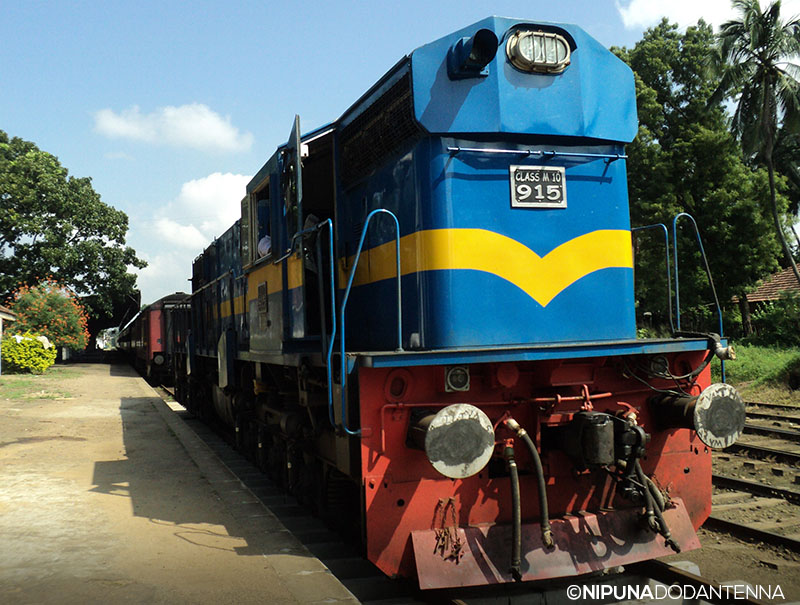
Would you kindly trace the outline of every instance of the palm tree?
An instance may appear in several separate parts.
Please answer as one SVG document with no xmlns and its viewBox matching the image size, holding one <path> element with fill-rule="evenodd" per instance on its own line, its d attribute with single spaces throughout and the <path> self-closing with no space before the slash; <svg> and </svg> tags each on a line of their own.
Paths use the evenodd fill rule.
<svg viewBox="0 0 800 605">
<path fill-rule="evenodd" d="M 719 95 L 732 91 L 739 93 L 731 124 L 734 134 L 739 137 L 746 153 L 755 154 L 756 159 L 767 167 L 773 219 L 786 256 L 800 284 L 800 274 L 786 240 L 777 205 L 773 154 L 780 126 L 789 132 L 797 132 L 800 120 L 800 68 L 796 62 L 800 56 L 800 20 L 794 18 L 785 24 L 780 17 L 781 0 L 776 0 L 762 11 L 758 0 L 733 0 L 733 6 L 740 12 L 740 18 L 726 22 L 721 27 L 719 35 L 719 48 L 723 66 Z"/>
</svg>

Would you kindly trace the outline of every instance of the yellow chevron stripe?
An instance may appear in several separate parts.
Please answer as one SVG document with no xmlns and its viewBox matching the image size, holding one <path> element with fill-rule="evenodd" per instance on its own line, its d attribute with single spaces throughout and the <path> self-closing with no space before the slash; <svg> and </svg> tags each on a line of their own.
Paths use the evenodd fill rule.
<svg viewBox="0 0 800 605">
<path fill-rule="evenodd" d="M 493 274 L 517 286 L 544 307 L 568 286 L 594 271 L 613 267 L 632 268 L 633 264 L 630 232 L 626 230 L 599 230 L 584 234 L 562 244 L 542 257 L 518 241 L 491 231 L 480 229 L 437 229 L 417 232 L 401 238 L 401 271 L 403 275 L 424 271 L 467 269 Z M 395 277 L 395 243 L 391 242 L 363 252 L 353 285 L 361 285 Z M 347 258 L 347 268 L 351 267 L 354 257 Z M 340 277 L 344 280 L 344 266 L 340 265 Z"/>
</svg>

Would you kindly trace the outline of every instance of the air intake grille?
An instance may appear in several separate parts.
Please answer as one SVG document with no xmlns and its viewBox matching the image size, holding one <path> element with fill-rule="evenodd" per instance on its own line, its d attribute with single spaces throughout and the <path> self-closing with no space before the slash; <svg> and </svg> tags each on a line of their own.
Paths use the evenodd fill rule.
<svg viewBox="0 0 800 605">
<path fill-rule="evenodd" d="M 344 187 L 348 188 L 360 179 L 368 175 L 404 143 L 419 135 L 421 131 L 414 118 L 410 80 L 410 75 L 406 74 L 342 131 L 341 137 L 342 155 L 342 180 Z"/>
</svg>

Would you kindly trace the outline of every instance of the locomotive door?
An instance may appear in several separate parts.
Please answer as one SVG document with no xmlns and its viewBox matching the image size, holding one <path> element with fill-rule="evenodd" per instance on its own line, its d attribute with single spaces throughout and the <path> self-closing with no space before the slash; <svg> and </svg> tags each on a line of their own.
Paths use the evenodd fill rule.
<svg viewBox="0 0 800 605">
<path fill-rule="evenodd" d="M 284 250 L 286 255 L 291 246 L 292 252 L 284 262 L 284 314 L 285 340 L 307 340 L 313 349 L 321 345 L 324 354 L 327 328 L 326 318 L 331 315 L 331 296 L 324 284 L 329 284 L 331 277 L 331 255 L 323 249 L 322 241 L 328 242 L 328 231 L 313 228 L 334 217 L 335 196 L 333 144 L 333 128 L 312 134 L 305 142 L 301 142 L 299 117 L 296 116 L 291 136 L 281 154 L 280 181 L 286 240 Z M 301 231 L 304 235 L 295 237 Z"/>
<path fill-rule="evenodd" d="M 303 267 L 304 263 L 302 242 L 293 241 L 294 237 L 302 228 L 302 148 L 299 116 L 296 115 L 289 139 L 281 157 L 280 172 L 281 194 L 283 203 L 282 208 L 286 236 L 284 249 L 287 253 L 291 247 L 293 251 L 283 262 L 284 322 L 286 339 L 303 339 L 306 335 L 304 272 Z"/>
</svg>

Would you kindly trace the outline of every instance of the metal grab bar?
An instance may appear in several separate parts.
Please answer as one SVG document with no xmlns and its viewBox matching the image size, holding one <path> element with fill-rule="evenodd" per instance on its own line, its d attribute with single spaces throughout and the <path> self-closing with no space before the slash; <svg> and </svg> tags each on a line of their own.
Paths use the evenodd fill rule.
<svg viewBox="0 0 800 605">
<path fill-rule="evenodd" d="M 673 319 L 672 302 L 671 273 L 669 250 L 669 233 L 667 227 L 662 223 L 632 228 L 631 231 L 634 232 L 660 228 L 663 230 L 665 241 L 665 263 L 667 279 L 668 295 L 667 306 L 671 331 L 674 335 L 675 327 Z"/>
<path fill-rule="evenodd" d="M 621 159 L 627 159 L 627 154 L 606 154 L 600 153 L 566 152 L 551 150 L 537 150 L 529 149 L 515 150 L 486 148 L 447 147 L 448 154 L 455 155 L 462 153 L 484 153 L 489 154 L 535 156 L 550 158 L 551 157 L 563 157 L 586 158 L 594 159 L 599 158 L 607 160 L 609 163 Z"/>
<path fill-rule="evenodd" d="M 336 294 L 334 271 L 335 271 L 333 246 L 334 236 L 332 219 L 329 218 L 313 226 L 296 233 L 291 240 L 289 248 L 284 255 L 274 261 L 273 264 L 277 264 L 288 258 L 293 254 L 296 241 L 303 236 L 314 231 L 321 232 L 326 226 L 328 231 L 329 277 L 329 281 L 331 308 L 331 332 L 326 361 L 328 393 L 329 422 L 335 427 L 335 421 L 332 397 L 332 380 L 331 357 L 337 331 L 336 310 L 335 306 Z M 320 254 L 318 271 L 322 270 L 322 259 Z"/>
<path fill-rule="evenodd" d="M 282 256 L 273 261 L 273 264 L 277 264 L 290 257 L 295 252 L 294 248 L 297 240 L 301 237 L 305 235 L 321 229 L 321 227 L 325 225 L 326 221 L 323 221 L 311 227 L 298 232 L 294 234 L 290 242 L 290 246 Z M 326 222 L 330 222 L 329 218 Z"/>
<path fill-rule="evenodd" d="M 396 261 L 397 305 L 397 336 L 398 340 L 397 351 L 402 351 L 402 311 L 400 245 L 400 233 L 399 222 L 395 214 L 386 209 L 375 209 L 367 215 L 348 280 L 339 310 L 341 330 L 340 341 L 340 366 L 342 427 L 347 434 L 355 436 L 361 434 L 360 429 L 353 431 L 347 425 L 346 383 L 347 379 L 345 351 L 345 312 L 363 246 L 371 220 L 376 214 L 383 213 L 388 214 L 394 220 L 396 231 Z M 329 416 L 334 426 L 333 413 L 331 365 L 331 360 L 334 344 L 335 331 L 332 335 L 327 355 L 328 379 Z"/>
<path fill-rule="evenodd" d="M 704 249 L 697 224 L 694 218 L 689 213 L 681 212 L 673 218 L 673 247 L 675 271 L 675 292 L 676 310 L 677 328 L 680 332 L 681 327 L 679 281 L 677 223 L 681 217 L 687 217 L 691 222 L 694 228 L 697 242 L 703 259 L 704 267 L 714 299 L 715 304 L 718 317 L 719 329 L 719 335 L 723 337 L 723 326 L 721 309 L 706 255 Z"/>
<path fill-rule="evenodd" d="M 687 217 L 691 222 L 694 228 L 696 239 L 700 250 L 710 287 L 713 295 L 718 318 L 719 332 L 719 336 L 723 338 L 723 321 L 721 308 L 716 291 L 710 269 L 696 221 L 689 213 L 681 212 L 674 217 L 672 226 L 673 236 L 673 247 L 675 271 L 675 296 L 676 308 L 677 330 L 681 329 L 679 282 L 678 249 L 677 228 L 678 220 L 682 217 Z M 721 374 L 722 382 L 726 382 L 725 363 L 724 359 L 721 359 Z"/>
</svg>

